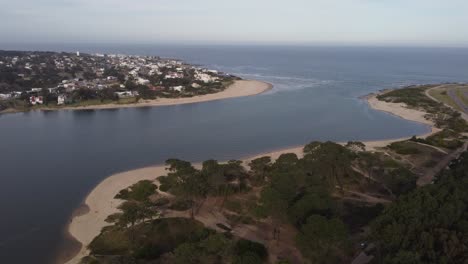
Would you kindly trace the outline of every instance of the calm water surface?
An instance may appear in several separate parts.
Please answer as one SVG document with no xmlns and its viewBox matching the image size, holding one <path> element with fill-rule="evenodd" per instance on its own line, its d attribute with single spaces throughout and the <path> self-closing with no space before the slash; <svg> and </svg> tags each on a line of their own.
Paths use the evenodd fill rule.
<svg viewBox="0 0 468 264">
<path fill-rule="evenodd" d="M 268 81 L 276 85 L 273 90 L 263 95 L 197 104 L 163 107 L 89 111 L 36 112 L 0 115 L 0 263 L 49 263 L 62 241 L 62 231 L 72 212 L 96 184 L 113 173 L 164 162 L 167 158 L 175 157 L 196 161 L 212 158 L 225 160 L 276 149 L 304 144 L 313 140 L 368 140 L 403 137 L 426 132 L 427 127 L 372 110 L 358 97 L 380 89 L 418 83 L 468 82 L 468 50 L 458 49 L 349 48 L 247 47 L 131 46 L 82 46 L 36 45 L 32 46 L 0 46 L 4 49 L 51 50 L 121 53 L 175 57 L 249 78 Z"/>
</svg>

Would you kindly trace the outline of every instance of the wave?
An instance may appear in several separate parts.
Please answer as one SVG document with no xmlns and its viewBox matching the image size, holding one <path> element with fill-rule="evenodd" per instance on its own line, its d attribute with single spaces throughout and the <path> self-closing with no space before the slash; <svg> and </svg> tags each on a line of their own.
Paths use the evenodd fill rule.
<svg viewBox="0 0 468 264">
<path fill-rule="evenodd" d="M 255 73 L 231 73 L 234 75 L 239 76 L 246 79 L 254 79 L 268 82 L 273 84 L 275 86 L 271 91 L 271 93 L 286 91 L 300 90 L 305 89 L 319 87 L 329 85 L 336 82 L 332 80 L 323 80 L 315 78 L 309 78 L 290 76 L 267 75 L 263 74 Z"/>
</svg>

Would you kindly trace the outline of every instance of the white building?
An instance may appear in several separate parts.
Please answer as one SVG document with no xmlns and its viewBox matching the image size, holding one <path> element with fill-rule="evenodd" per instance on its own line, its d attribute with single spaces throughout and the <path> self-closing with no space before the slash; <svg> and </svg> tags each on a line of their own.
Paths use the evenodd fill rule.
<svg viewBox="0 0 468 264">
<path fill-rule="evenodd" d="M 150 81 L 146 79 L 142 78 L 139 78 L 136 80 L 137 84 L 144 85 L 146 85 L 150 83 Z"/>
<path fill-rule="evenodd" d="M 65 104 L 66 96 L 64 95 L 59 95 L 57 99 L 57 105 L 61 105 Z"/>
<path fill-rule="evenodd" d="M 140 94 L 136 91 L 125 91 L 121 92 L 115 92 L 116 95 L 120 98 L 125 98 L 138 96 Z"/>
<path fill-rule="evenodd" d="M 170 72 L 167 74 L 166 74 L 164 78 L 167 79 L 175 79 L 182 78 L 185 76 L 182 73 Z"/>
<path fill-rule="evenodd" d="M 11 94 L 0 94 L 0 100 L 5 100 L 11 98 Z"/>
<path fill-rule="evenodd" d="M 213 82 L 219 79 L 217 78 L 205 73 L 196 73 L 195 76 L 196 79 L 202 81 L 206 83 Z"/>
<path fill-rule="evenodd" d="M 184 87 L 182 86 L 176 86 L 169 88 L 174 91 L 182 92 L 184 89 Z"/>
</svg>

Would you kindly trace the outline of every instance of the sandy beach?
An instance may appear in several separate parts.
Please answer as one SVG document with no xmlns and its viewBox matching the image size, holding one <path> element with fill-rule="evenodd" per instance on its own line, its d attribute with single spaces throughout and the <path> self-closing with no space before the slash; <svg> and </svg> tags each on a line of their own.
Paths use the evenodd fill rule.
<svg viewBox="0 0 468 264">
<path fill-rule="evenodd" d="M 438 132 L 442 130 L 434 126 L 434 122 L 424 117 L 428 114 L 425 112 L 408 108 L 405 104 L 401 103 L 391 103 L 383 101 L 378 100 L 377 97 L 380 94 L 370 94 L 365 98 L 372 109 L 382 111 L 399 117 L 408 120 L 430 126 L 430 131 L 422 135 L 417 135 L 418 137 L 425 138 Z M 388 139 L 373 141 L 369 141 L 363 142 L 368 150 L 373 150 L 379 147 L 383 147 L 394 142 L 399 141 L 406 140 L 411 137 L 402 137 L 404 138 Z"/>
<path fill-rule="evenodd" d="M 100 232 L 102 228 L 109 224 L 104 221 L 108 215 L 118 212 L 117 208 L 122 202 L 113 198 L 121 190 L 128 187 L 141 180 L 154 180 L 161 176 L 166 174 L 165 166 L 155 166 L 134 170 L 116 174 L 109 177 L 96 186 L 87 197 L 84 204 L 89 208 L 88 212 L 83 214 L 78 214 L 72 219 L 68 229 L 69 233 L 73 237 L 83 245 L 77 255 L 66 263 L 79 263 L 80 259 L 88 254 L 86 247 Z M 374 94 L 366 98 L 371 108 L 390 113 L 405 119 L 431 126 L 431 132 L 421 136 L 425 137 L 439 131 L 430 120 L 424 118 L 426 113 L 408 108 L 404 105 L 400 104 L 388 103 L 377 100 L 376 95 Z M 301 158 L 303 154 L 302 150 L 304 146 L 299 146 L 257 154 L 242 159 L 245 166 L 250 160 L 264 156 L 270 156 L 274 160 L 284 153 L 295 153 Z M 407 138 L 400 138 L 398 139 L 390 139 L 375 141 L 363 142 L 368 150 L 372 150 L 378 147 L 383 147 L 393 142 L 406 139 Z M 249 81 L 250 85 L 257 87 L 258 91 L 260 92 L 269 87 L 264 85 L 262 90 L 254 82 Z"/>
</svg>

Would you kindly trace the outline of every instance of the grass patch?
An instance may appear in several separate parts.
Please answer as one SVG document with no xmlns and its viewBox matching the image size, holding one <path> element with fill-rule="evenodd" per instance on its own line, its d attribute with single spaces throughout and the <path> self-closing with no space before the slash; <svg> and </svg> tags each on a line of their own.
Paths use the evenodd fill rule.
<svg viewBox="0 0 468 264">
<path fill-rule="evenodd" d="M 388 148 L 394 151 L 399 154 L 404 155 L 412 155 L 421 153 L 420 149 L 415 146 L 414 147 L 414 143 L 407 141 L 403 141 L 399 142 L 395 142 L 389 145 Z"/>
<path fill-rule="evenodd" d="M 429 94 L 435 98 L 439 101 L 451 106 L 460 111 L 462 110 L 459 107 L 448 94 L 446 89 L 433 89 L 429 91 Z"/>
</svg>

